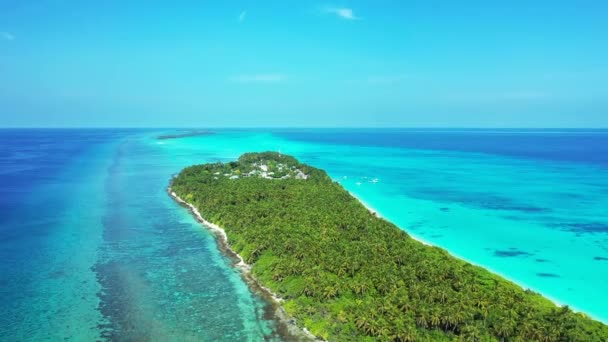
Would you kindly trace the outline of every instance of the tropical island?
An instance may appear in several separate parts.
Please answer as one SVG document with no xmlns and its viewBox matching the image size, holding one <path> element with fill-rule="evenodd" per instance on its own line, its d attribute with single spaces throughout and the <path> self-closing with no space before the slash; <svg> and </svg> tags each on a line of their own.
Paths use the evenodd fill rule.
<svg viewBox="0 0 608 342">
<path fill-rule="evenodd" d="M 156 138 L 159 140 L 177 139 L 182 138 L 200 136 L 208 135 L 213 134 L 212 132 L 204 130 L 195 130 L 193 131 L 189 131 L 180 133 L 168 134 L 160 135 Z"/>
<path fill-rule="evenodd" d="M 236 253 L 259 284 L 270 291 L 299 326 L 307 329 L 318 338 L 334 341 L 578 341 L 608 341 L 608 326 L 573 311 L 566 306 L 560 307 L 538 294 L 517 285 L 484 269 L 454 257 L 441 248 L 426 245 L 414 239 L 393 224 L 375 215 L 340 185 L 332 180 L 324 171 L 299 162 L 293 157 L 271 152 L 243 154 L 238 161 L 189 166 L 171 181 L 170 191 L 177 199 L 186 203 L 211 226 L 222 231 L 232 250 Z"/>
</svg>

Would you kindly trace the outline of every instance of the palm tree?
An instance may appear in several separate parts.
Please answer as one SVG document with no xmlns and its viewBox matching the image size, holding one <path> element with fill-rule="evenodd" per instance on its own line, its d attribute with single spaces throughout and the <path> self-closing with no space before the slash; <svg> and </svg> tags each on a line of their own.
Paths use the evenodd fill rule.
<svg viewBox="0 0 608 342">
<path fill-rule="evenodd" d="M 328 299 L 330 299 L 336 297 L 338 294 L 338 290 L 336 285 L 334 284 L 335 285 L 330 285 L 324 288 L 323 293 L 324 297 Z"/>
<path fill-rule="evenodd" d="M 418 338 L 418 336 L 416 332 L 416 328 L 409 327 L 399 334 L 399 341 L 404 342 L 415 342 Z"/>
<path fill-rule="evenodd" d="M 448 290 L 444 287 L 443 287 L 439 289 L 439 293 L 438 293 L 440 301 L 443 304 L 445 304 L 448 298 Z"/>
<path fill-rule="evenodd" d="M 421 327 L 426 328 L 428 327 L 428 317 L 429 315 L 427 310 L 423 308 L 418 313 L 416 320 L 417 325 Z"/>
<path fill-rule="evenodd" d="M 440 325 L 441 321 L 441 317 L 438 311 L 437 310 L 433 310 L 430 315 L 430 322 L 431 326 L 437 327 Z"/>
<path fill-rule="evenodd" d="M 463 328 L 459 337 L 459 340 L 462 341 L 472 342 L 476 342 L 481 340 L 481 336 L 480 329 L 475 325 L 468 325 Z"/>
<path fill-rule="evenodd" d="M 401 302 L 398 306 L 401 311 L 405 313 L 413 309 L 411 308 L 413 307 L 411 301 L 407 298 L 404 299 L 406 300 L 402 299 L 401 298 Z"/>
<path fill-rule="evenodd" d="M 371 330 L 371 321 L 368 317 L 361 315 L 356 319 L 355 323 L 357 327 L 358 328 L 367 334 L 369 334 Z"/>
<path fill-rule="evenodd" d="M 497 321 L 495 326 L 494 329 L 496 333 L 497 336 L 501 337 L 501 341 L 505 341 L 505 338 L 510 337 L 514 330 L 514 324 L 511 320 L 504 318 L 502 318 Z"/>
</svg>

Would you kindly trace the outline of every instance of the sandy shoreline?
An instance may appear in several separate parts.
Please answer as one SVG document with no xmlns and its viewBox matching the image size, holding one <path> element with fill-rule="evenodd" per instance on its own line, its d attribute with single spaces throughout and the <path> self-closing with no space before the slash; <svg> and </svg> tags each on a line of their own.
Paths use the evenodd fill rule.
<svg viewBox="0 0 608 342">
<path fill-rule="evenodd" d="M 371 213 L 377 217 L 386 220 L 385 218 L 380 215 L 378 211 L 374 209 L 368 204 L 353 193 L 352 192 L 347 190 L 350 195 L 356 199 Z M 417 237 L 412 236 L 410 233 L 404 230 L 408 235 L 408 236 L 417 241 L 425 245 L 430 246 L 436 246 L 432 244 Z"/>
<path fill-rule="evenodd" d="M 289 317 L 280 305 L 283 299 L 268 288 L 259 283 L 251 273 L 251 266 L 245 263 L 241 256 L 232 250 L 228 244 L 228 239 L 224 230 L 220 227 L 212 223 L 205 220 L 200 214 L 196 208 L 183 200 L 168 188 L 168 191 L 175 200 L 190 209 L 199 222 L 203 223 L 207 227 L 218 234 L 221 238 L 221 242 L 230 253 L 236 257 L 239 261 L 235 266 L 241 270 L 245 278 L 254 282 L 279 308 L 276 314 L 277 318 L 283 323 L 290 328 L 296 327 L 301 335 L 309 339 L 313 339 L 316 341 L 321 341 L 313 335 L 305 328 L 299 328 L 289 322 L 294 318 Z M 564 306 L 565 304 L 540 292 L 506 276 L 488 267 L 477 264 L 459 256 L 457 256 L 449 252 L 453 256 L 468 263 L 485 269 L 492 273 L 501 277 L 515 284 L 523 289 L 528 289 L 537 293 L 554 304 L 558 307 Z M 368 204 L 350 191 L 349 194 L 358 200 L 369 212 L 378 217 L 384 219 L 379 213 Z M 411 238 L 427 246 L 436 246 L 432 244 L 408 233 Z M 575 307 L 569 306 L 573 311 L 581 312 L 588 316 L 584 311 L 578 310 Z M 291 333 L 297 336 L 298 334 L 290 330 Z"/>
<path fill-rule="evenodd" d="M 454 255 L 453 253 L 448 251 L 449 254 L 461 260 L 476 266 L 484 269 L 509 281 L 515 284 L 523 289 L 528 289 L 539 294 L 544 298 L 552 302 L 559 307 L 566 305 L 534 289 L 508 277 L 503 274 L 492 269 L 488 267 L 477 264 L 463 257 Z M 349 194 L 355 198 L 374 215 L 380 218 L 384 218 L 380 215 L 378 211 L 374 209 L 354 194 L 349 191 Z M 412 235 L 408 231 L 404 230 L 411 238 L 425 245 L 434 247 L 443 248 L 430 243 Z M 569 306 L 572 310 L 584 313 L 585 315 L 589 315 L 588 314 L 571 306 Z"/>
<path fill-rule="evenodd" d="M 281 305 L 283 299 L 270 289 L 264 286 L 255 278 L 251 272 L 251 265 L 247 264 L 240 255 L 231 248 L 228 242 L 228 238 L 224 229 L 217 225 L 210 222 L 203 218 L 197 208 L 182 199 L 168 187 L 167 192 L 175 201 L 188 208 L 195 218 L 218 237 L 217 241 L 221 248 L 225 250 L 229 255 L 239 260 L 234 266 L 240 271 L 249 285 L 253 285 L 258 289 L 270 299 L 277 308 L 274 313 L 276 318 L 285 328 L 290 336 L 300 339 L 316 341 L 323 341 L 312 334 L 304 327 L 300 327 L 295 324 L 295 319 L 287 314 Z"/>
</svg>

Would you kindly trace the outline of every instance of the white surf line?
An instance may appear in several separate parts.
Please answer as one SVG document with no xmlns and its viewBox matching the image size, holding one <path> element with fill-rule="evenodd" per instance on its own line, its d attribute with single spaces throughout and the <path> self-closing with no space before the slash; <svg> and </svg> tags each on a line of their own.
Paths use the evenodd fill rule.
<svg viewBox="0 0 608 342">
<path fill-rule="evenodd" d="M 258 287 L 259 287 L 269 295 L 275 303 L 276 303 L 280 306 L 284 299 L 282 298 L 267 287 L 263 286 L 255 277 L 251 272 L 251 265 L 247 264 L 241 256 L 233 250 L 229 244 L 227 235 L 224 229 L 217 225 L 208 221 L 204 218 L 202 216 L 196 207 L 185 201 L 169 188 L 167 189 L 172 198 L 178 202 L 188 207 L 198 221 L 214 232 L 218 233 L 222 242 L 231 253 L 236 256 L 239 261 L 235 266 L 247 277 L 254 281 Z M 315 341 L 326 342 L 313 334 L 305 327 L 299 329 L 308 337 Z M 293 317 L 289 316 L 281 306 L 281 309 L 284 314 L 284 317 L 279 317 L 283 322 L 284 324 L 289 325 L 290 320 L 295 320 Z"/>
</svg>

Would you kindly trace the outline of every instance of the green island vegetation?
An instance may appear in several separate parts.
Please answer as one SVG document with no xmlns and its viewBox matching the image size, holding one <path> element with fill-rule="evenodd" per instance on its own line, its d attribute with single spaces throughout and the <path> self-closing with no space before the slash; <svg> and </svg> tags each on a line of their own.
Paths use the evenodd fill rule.
<svg viewBox="0 0 608 342">
<path fill-rule="evenodd" d="M 284 310 L 317 336 L 330 341 L 594 341 L 608 341 L 608 326 L 573 311 L 566 306 L 560 307 L 538 294 L 520 287 L 486 270 L 451 256 L 443 249 L 422 244 L 391 223 L 376 216 L 322 170 L 298 162 L 295 158 L 277 153 L 246 153 L 235 162 L 198 165 L 186 168 L 173 180 L 171 190 L 197 208 L 205 219 L 225 229 L 232 249 L 243 257 L 260 283 L 282 297 Z"/>
</svg>

